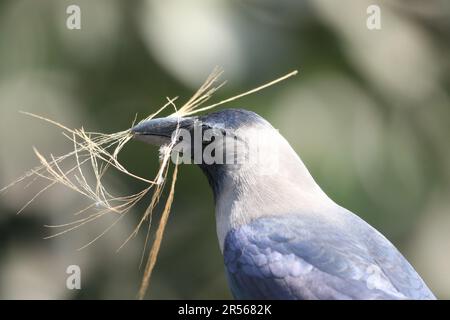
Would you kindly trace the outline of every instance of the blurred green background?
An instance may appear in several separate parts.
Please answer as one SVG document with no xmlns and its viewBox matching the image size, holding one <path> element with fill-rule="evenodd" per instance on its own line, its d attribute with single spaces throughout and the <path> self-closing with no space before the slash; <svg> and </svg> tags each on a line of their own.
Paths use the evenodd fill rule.
<svg viewBox="0 0 450 320">
<path fill-rule="evenodd" d="M 217 64 L 223 67 L 228 84 L 213 98 L 219 100 L 245 91 L 295 69 L 301 71 L 295 78 L 226 106 L 247 108 L 264 116 L 290 141 L 322 188 L 338 203 L 358 214 L 388 237 L 410 261 L 439 298 L 450 298 L 450 2 L 443 0 L 415 1 L 317 0 L 152 1 L 74 0 L 15 0 L 0 2 L 0 185 L 4 186 L 38 163 L 32 151 L 34 145 L 44 154 L 63 154 L 72 148 L 58 129 L 18 113 L 25 110 L 54 119 L 74 128 L 83 126 L 89 131 L 116 132 L 129 127 L 137 112 L 142 119 L 164 104 L 166 96 L 178 96 L 185 102 Z M 118 253 L 116 249 L 133 229 L 146 205 L 135 208 L 113 231 L 83 251 L 75 250 L 103 231 L 111 220 L 90 224 L 72 233 L 50 240 L 42 239 L 51 232 L 43 225 L 69 222 L 86 201 L 65 188 L 54 188 L 19 215 L 15 214 L 43 185 L 38 183 L 26 188 L 22 185 L 0 195 L 0 298 L 77 299 L 135 299 L 141 277 L 139 265 L 145 231 Z M 181 166 L 174 205 L 148 295 L 156 299 L 230 299 L 215 231 L 213 198 L 206 179 L 195 166 Z M 158 167 L 157 151 L 141 143 L 131 142 L 122 153 L 121 160 L 130 171 L 151 178 Z M 66 289 L 66 267 L 73 264 L 80 265 L 82 273 L 82 291 Z M 81 7 L 81 30 L 66 29 L 66 7 L 75 3 Z M 381 30 L 368 30 L 366 9 L 372 3 L 381 7 Z M 118 176 L 110 187 L 130 193 L 143 186 Z"/>
</svg>

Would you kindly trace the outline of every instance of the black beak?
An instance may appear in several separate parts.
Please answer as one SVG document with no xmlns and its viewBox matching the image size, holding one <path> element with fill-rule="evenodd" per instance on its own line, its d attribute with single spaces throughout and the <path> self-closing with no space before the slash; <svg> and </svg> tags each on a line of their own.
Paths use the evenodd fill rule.
<svg viewBox="0 0 450 320">
<path fill-rule="evenodd" d="M 145 142 L 152 145 L 160 146 L 166 144 L 170 142 L 174 133 L 177 129 L 190 129 L 193 125 L 196 117 L 185 117 L 187 118 L 173 116 L 171 117 L 158 118 L 145 121 L 137 125 L 131 129 L 131 133 L 133 134 L 135 139 Z"/>
</svg>

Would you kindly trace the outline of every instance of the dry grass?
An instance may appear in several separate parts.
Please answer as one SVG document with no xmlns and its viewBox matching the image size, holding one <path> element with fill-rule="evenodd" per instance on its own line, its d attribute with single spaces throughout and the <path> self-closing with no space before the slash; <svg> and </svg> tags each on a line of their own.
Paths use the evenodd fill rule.
<svg viewBox="0 0 450 320">
<path fill-rule="evenodd" d="M 75 213 L 78 219 L 62 225 L 46 226 L 58 231 L 46 238 L 52 238 L 77 229 L 110 213 L 114 213 L 118 217 L 104 231 L 79 249 L 88 247 L 107 233 L 138 203 L 153 191 L 150 202 L 148 206 L 134 230 L 118 249 L 119 250 L 127 243 L 136 236 L 143 225 L 148 224 L 142 259 L 142 264 L 150 237 L 150 230 L 153 212 L 160 200 L 166 183 L 170 164 L 169 159 L 175 143 L 175 139 L 160 149 L 160 167 L 155 177 L 151 180 L 138 176 L 128 171 L 120 162 L 118 158 L 123 148 L 132 138 L 131 129 L 111 134 L 88 132 L 83 129 L 71 129 L 55 121 L 36 115 L 24 112 L 26 114 L 44 121 L 63 129 L 63 134 L 73 145 L 73 152 L 55 158 L 52 154 L 46 159 L 36 148 L 32 148 L 41 164 L 29 171 L 12 183 L 0 190 L 2 192 L 20 183 L 26 183 L 26 187 L 40 178 L 49 183 L 32 198 L 17 212 L 20 213 L 45 192 L 57 184 L 62 185 L 82 195 L 90 201 L 90 205 Z M 157 116 L 168 107 L 172 107 L 174 111 L 170 116 L 180 117 L 194 114 L 208 110 L 256 92 L 295 75 L 297 71 L 292 72 L 282 77 L 254 89 L 210 105 L 203 106 L 224 83 L 216 84 L 224 71 L 216 68 L 197 91 L 181 108 L 177 109 L 175 102 L 177 98 L 171 99 L 167 98 L 167 103 L 154 113 L 140 122 L 148 120 Z M 172 176 L 171 185 L 153 242 L 148 256 L 138 297 L 143 299 L 147 290 L 156 261 L 174 197 L 178 169 L 175 165 Z M 103 184 L 106 172 L 110 169 L 114 169 L 120 173 L 146 183 L 145 188 L 135 194 L 122 196 L 113 195 Z M 70 160 L 75 163 L 67 169 L 62 166 Z M 134 121 L 131 127 L 135 125 Z"/>
</svg>

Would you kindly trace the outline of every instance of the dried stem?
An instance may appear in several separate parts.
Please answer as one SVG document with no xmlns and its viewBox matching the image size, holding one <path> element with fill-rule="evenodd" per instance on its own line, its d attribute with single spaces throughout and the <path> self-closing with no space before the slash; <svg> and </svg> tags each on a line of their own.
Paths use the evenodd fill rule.
<svg viewBox="0 0 450 320">
<path fill-rule="evenodd" d="M 172 151 L 176 143 L 175 137 L 168 145 L 160 148 L 161 158 L 160 167 L 154 179 L 150 180 L 131 173 L 121 164 L 118 158 L 123 148 L 133 137 L 130 129 L 112 134 L 85 131 L 84 128 L 76 129 L 71 129 L 53 120 L 26 112 L 22 113 L 49 123 L 63 130 L 63 134 L 73 145 L 73 151 L 58 157 L 51 155 L 48 160 L 35 147 L 33 149 L 41 165 L 29 171 L 12 183 L 0 190 L 0 194 L 20 183 L 26 182 L 25 189 L 40 178 L 49 181 L 48 185 L 35 194 L 18 212 L 19 214 L 40 196 L 57 184 L 62 185 L 80 194 L 91 201 L 90 205 L 75 213 L 75 217 L 90 212 L 87 216 L 68 223 L 48 227 L 52 229 L 59 228 L 64 229 L 46 238 L 52 238 L 77 229 L 110 213 L 119 215 L 104 231 L 79 249 L 83 249 L 89 246 L 109 232 L 131 209 L 153 191 L 150 202 L 148 206 L 134 230 L 118 249 L 118 251 L 136 236 L 144 223 L 148 222 L 148 229 L 144 245 L 143 260 L 150 236 L 150 231 L 153 212 L 160 200 L 165 184 L 169 169 L 169 162 Z M 175 102 L 178 98 L 167 98 L 167 103 L 154 113 L 139 122 L 139 123 L 156 117 L 169 106 L 173 107 L 174 111 L 170 116 L 180 117 L 191 115 L 211 109 L 264 89 L 297 74 L 296 70 L 282 77 L 254 89 L 216 103 L 202 107 L 225 82 L 215 85 L 224 71 L 216 67 L 203 84 L 181 108 L 177 109 Z M 138 297 L 143 299 L 148 288 L 152 272 L 154 268 L 173 201 L 178 170 L 176 165 L 172 175 L 170 191 L 164 207 L 145 267 L 143 278 Z M 110 169 L 114 169 L 127 176 L 145 183 L 144 189 L 132 195 L 116 196 L 106 188 L 103 182 L 106 172 Z M 68 169 L 64 169 L 62 165 L 70 159 L 76 163 Z M 89 176 L 93 179 L 94 183 L 90 182 Z"/>
</svg>

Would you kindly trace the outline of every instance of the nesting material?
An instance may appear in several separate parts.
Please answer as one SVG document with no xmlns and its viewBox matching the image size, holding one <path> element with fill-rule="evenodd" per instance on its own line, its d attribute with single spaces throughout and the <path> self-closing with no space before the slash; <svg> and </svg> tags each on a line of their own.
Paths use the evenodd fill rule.
<svg viewBox="0 0 450 320">
<path fill-rule="evenodd" d="M 113 214 L 117 217 L 104 231 L 79 249 L 80 250 L 94 243 L 114 227 L 136 204 L 145 199 L 147 195 L 151 194 L 150 202 L 134 230 L 118 249 L 119 250 L 129 241 L 136 236 L 143 225 L 147 223 L 148 227 L 142 259 L 144 259 L 146 249 L 150 239 L 150 228 L 154 210 L 161 198 L 168 177 L 171 153 L 176 142 L 174 140 L 160 149 L 160 168 L 153 179 L 148 179 L 129 172 L 119 161 L 119 155 L 123 148 L 133 137 L 130 129 L 116 133 L 108 134 L 93 132 L 88 132 L 83 129 L 71 129 L 57 122 L 44 117 L 25 112 L 23 113 L 56 126 L 63 130 L 63 134 L 73 145 L 73 151 L 67 154 L 55 157 L 52 154 L 45 158 L 35 147 L 33 149 L 41 165 L 30 170 L 17 180 L 0 190 L 0 193 L 20 184 L 28 186 L 39 179 L 47 181 L 47 185 L 30 199 L 17 213 L 20 213 L 45 192 L 56 185 L 62 185 L 88 199 L 91 204 L 74 214 L 77 218 L 73 221 L 60 225 L 46 226 L 57 231 L 47 238 L 56 237 L 77 229 L 108 214 Z M 174 111 L 170 116 L 182 117 L 191 115 L 211 109 L 266 88 L 297 74 L 295 71 L 259 87 L 230 98 L 205 106 L 205 104 L 219 88 L 223 86 L 226 82 L 217 83 L 223 71 L 216 68 L 197 91 L 181 108 L 177 109 L 175 102 L 177 98 L 167 99 L 167 103 L 154 113 L 140 122 L 144 122 L 157 116 L 168 107 L 172 107 Z M 149 286 L 152 272 L 155 265 L 174 197 L 178 169 L 176 165 L 171 176 L 170 188 L 148 256 L 138 297 L 143 299 Z M 107 170 L 115 170 L 122 174 L 145 183 L 144 189 L 134 194 L 118 196 L 112 194 L 104 183 L 104 178 Z M 66 169 L 71 160 L 73 165 Z"/>
</svg>

